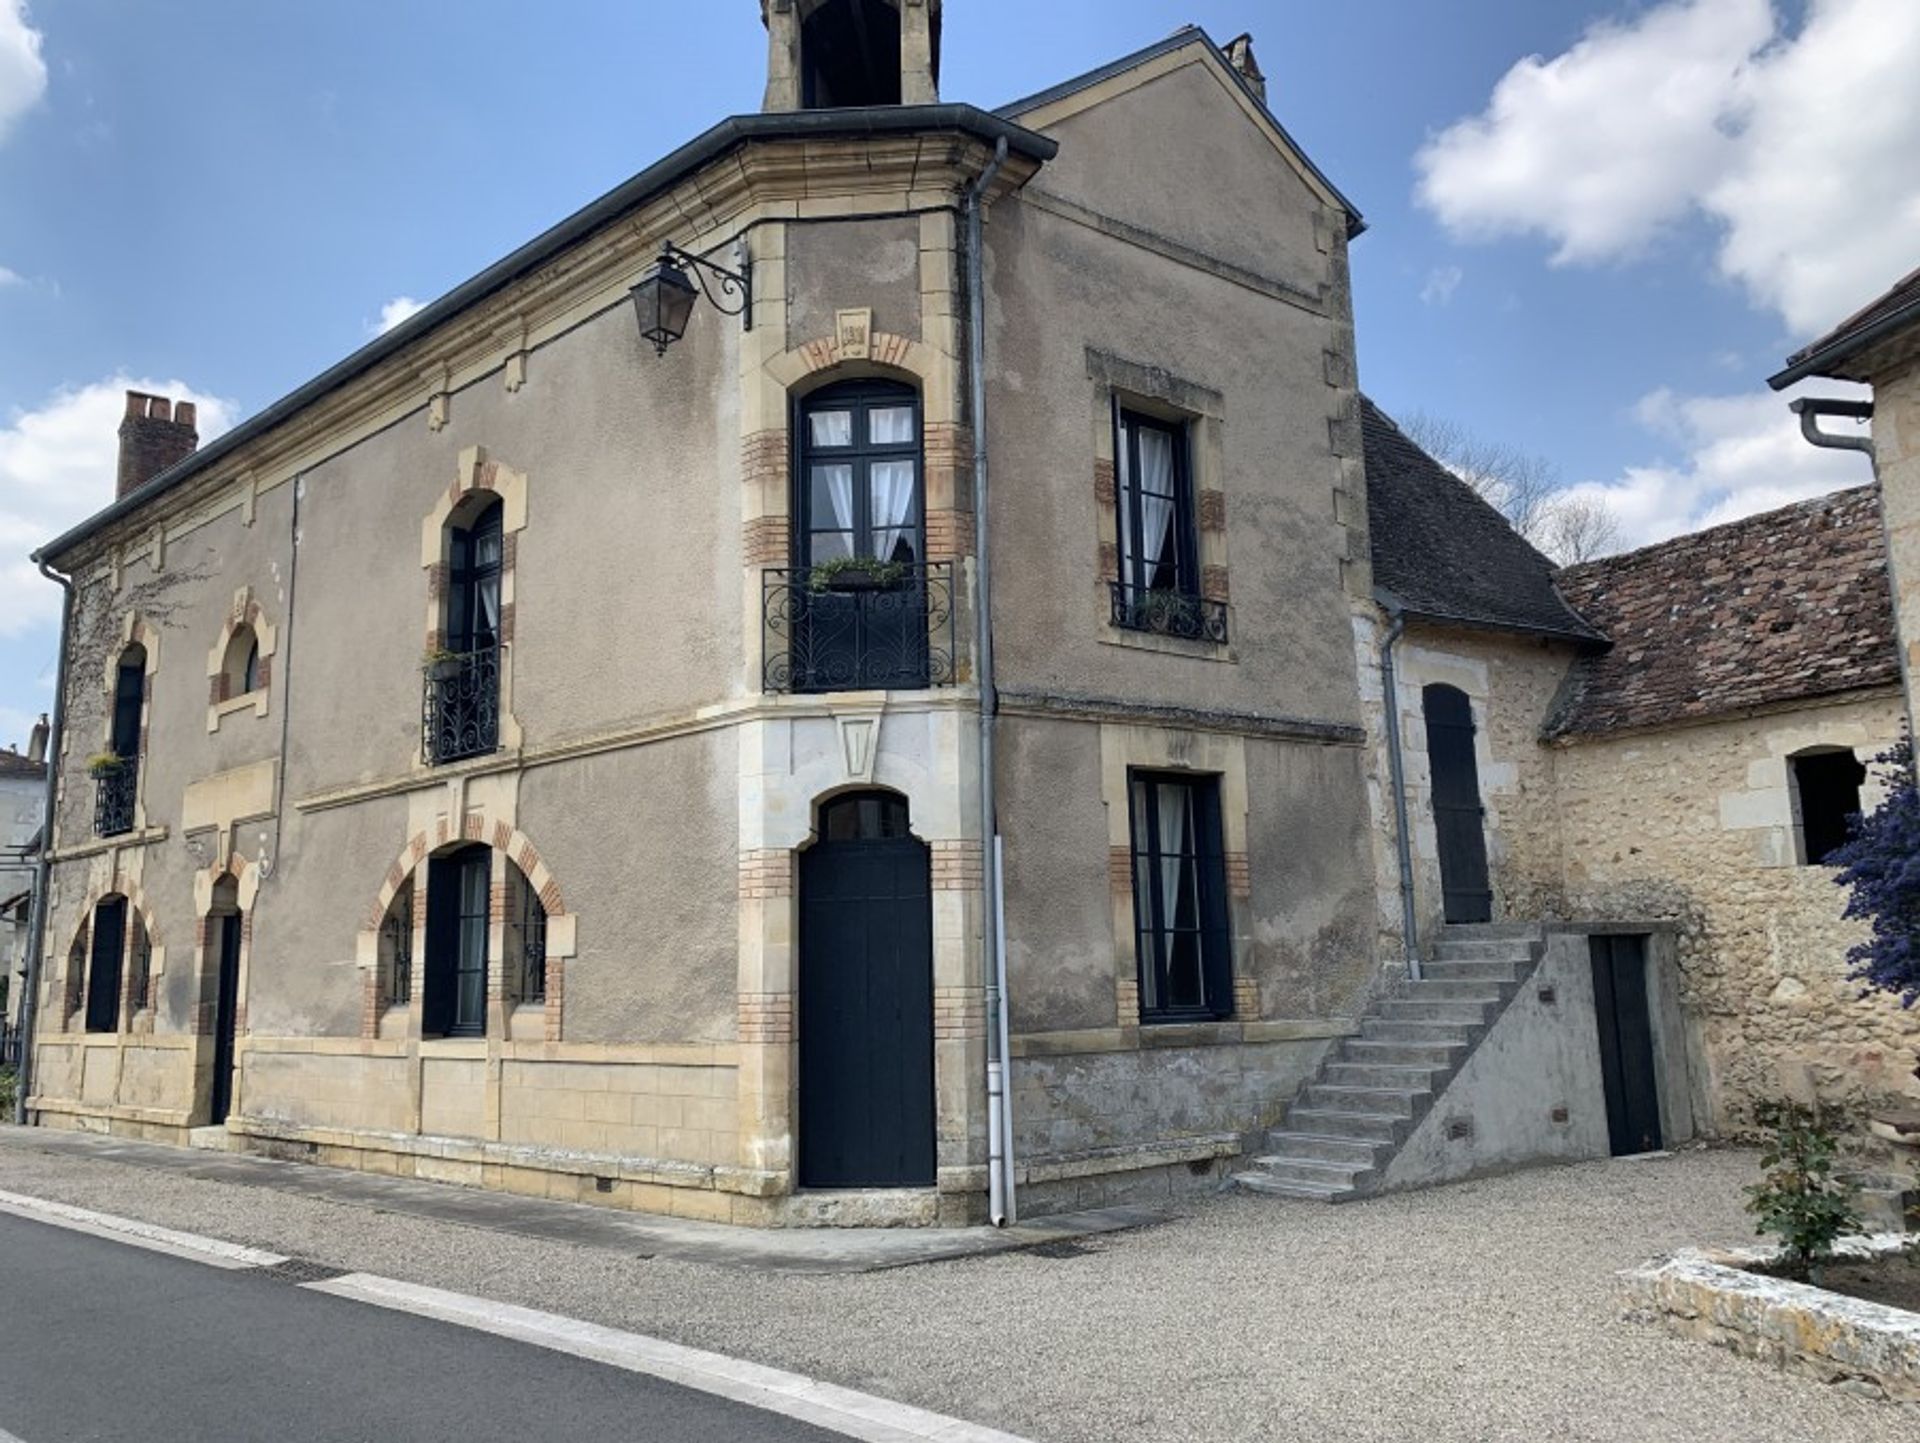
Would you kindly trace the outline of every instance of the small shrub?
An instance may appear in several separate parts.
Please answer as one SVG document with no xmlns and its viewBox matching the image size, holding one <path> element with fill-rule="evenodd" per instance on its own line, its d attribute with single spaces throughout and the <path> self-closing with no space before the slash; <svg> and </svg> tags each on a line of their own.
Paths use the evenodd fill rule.
<svg viewBox="0 0 1920 1443">
<path fill-rule="evenodd" d="M 1760 1162 L 1764 1171 L 1761 1183 L 1747 1188 L 1747 1211 L 1757 1218 L 1756 1233 L 1777 1237 L 1782 1245 L 1780 1268 L 1788 1277 L 1807 1282 L 1814 1267 L 1828 1260 L 1837 1239 L 1860 1230 L 1863 1224 L 1853 1208 L 1849 1189 L 1833 1175 L 1839 1140 L 1836 1120 L 1828 1110 L 1779 1099 L 1755 1105 L 1754 1122 L 1767 1133 Z"/>
<path fill-rule="evenodd" d="M 0 1124 L 12 1122 L 15 1110 L 17 1078 L 13 1068 L 0 1068 Z"/>
</svg>

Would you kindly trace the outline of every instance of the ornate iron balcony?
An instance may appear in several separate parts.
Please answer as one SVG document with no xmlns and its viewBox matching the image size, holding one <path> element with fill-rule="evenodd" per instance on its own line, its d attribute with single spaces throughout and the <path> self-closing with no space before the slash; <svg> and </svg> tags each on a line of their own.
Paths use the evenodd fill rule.
<svg viewBox="0 0 1920 1443">
<path fill-rule="evenodd" d="M 843 570 L 830 577 L 817 570 L 774 568 L 763 572 L 763 684 L 766 691 L 812 693 L 847 690 L 912 689 L 952 685 L 956 681 L 953 562 L 943 561 L 880 568 L 873 572 Z"/>
<path fill-rule="evenodd" d="M 498 647 L 481 650 L 452 654 L 428 662 L 424 668 L 424 692 L 422 722 L 422 757 L 429 766 L 491 753 L 498 748 L 500 679 Z"/>
<path fill-rule="evenodd" d="M 1224 644 L 1228 641 L 1228 609 L 1225 603 L 1190 594 L 1163 589 L 1150 589 L 1116 581 L 1110 583 L 1112 624 L 1125 629 L 1178 638 Z"/>
<path fill-rule="evenodd" d="M 135 822 L 135 801 L 137 793 L 138 760 L 135 756 L 121 759 L 120 765 L 95 772 L 96 804 L 94 826 L 96 834 L 104 837 L 124 834 L 133 830 Z"/>
</svg>

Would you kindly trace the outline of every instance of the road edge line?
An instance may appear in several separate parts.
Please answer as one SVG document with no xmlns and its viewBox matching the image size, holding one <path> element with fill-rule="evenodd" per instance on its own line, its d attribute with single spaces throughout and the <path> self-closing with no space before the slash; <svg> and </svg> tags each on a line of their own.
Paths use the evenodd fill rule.
<svg viewBox="0 0 1920 1443">
<path fill-rule="evenodd" d="M 898 1443 L 903 1438 L 938 1443 L 1029 1443 L 1017 1436 L 803 1375 L 561 1315 L 364 1273 L 304 1283 L 302 1287 L 483 1332 L 652 1377 L 872 1443 Z"/>
<path fill-rule="evenodd" d="M 0 1212 L 232 1270 L 272 1267 L 287 1262 L 288 1257 L 219 1239 L 176 1230 L 29 1195 L 0 1191 Z"/>
</svg>

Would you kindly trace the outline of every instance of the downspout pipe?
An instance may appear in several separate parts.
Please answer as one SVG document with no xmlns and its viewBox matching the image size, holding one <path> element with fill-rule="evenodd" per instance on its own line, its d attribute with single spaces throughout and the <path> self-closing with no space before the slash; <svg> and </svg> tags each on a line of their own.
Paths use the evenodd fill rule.
<svg viewBox="0 0 1920 1443">
<path fill-rule="evenodd" d="M 63 589 L 61 631 L 55 695 L 51 711 L 46 757 L 47 769 L 39 850 L 33 884 L 21 1019 L 20 1060 L 16 1076 L 14 1123 L 24 1125 L 28 1120 L 28 1098 L 31 1092 L 35 1034 L 45 946 L 57 786 L 63 745 L 64 715 L 68 685 L 69 647 L 74 601 L 73 582 L 36 557 L 40 572 Z"/>
<path fill-rule="evenodd" d="M 1874 442 L 1870 436 L 1847 436 L 1822 430 L 1819 424 L 1820 418 L 1830 416 L 1862 422 L 1870 420 L 1873 415 L 1873 402 L 1828 398 L 1799 398 L 1789 402 L 1789 409 L 1800 418 L 1802 435 L 1811 444 L 1820 448 L 1856 450 L 1874 457 Z"/>
<path fill-rule="evenodd" d="M 1405 629 L 1406 615 L 1397 605 L 1389 608 L 1390 624 L 1381 642 L 1379 651 L 1391 787 L 1395 816 L 1395 836 L 1406 967 L 1411 980 L 1421 980 L 1421 968 L 1403 752 L 1394 650 Z"/>
<path fill-rule="evenodd" d="M 995 723 L 997 704 L 992 647 L 988 453 L 985 387 L 985 321 L 982 216 L 986 193 L 1009 155 L 1005 136 L 997 139 L 993 157 L 965 193 L 964 208 L 968 329 L 968 410 L 973 449 L 973 497 L 975 521 L 975 673 L 979 696 L 979 805 L 986 895 L 982 921 L 986 1037 L 989 1164 L 989 1216 L 994 1226 L 1006 1226 L 1018 1218 L 1013 1182 L 1012 1137 L 1007 1058 L 1009 1050 L 1004 932 L 1004 891 L 995 784 Z"/>
</svg>

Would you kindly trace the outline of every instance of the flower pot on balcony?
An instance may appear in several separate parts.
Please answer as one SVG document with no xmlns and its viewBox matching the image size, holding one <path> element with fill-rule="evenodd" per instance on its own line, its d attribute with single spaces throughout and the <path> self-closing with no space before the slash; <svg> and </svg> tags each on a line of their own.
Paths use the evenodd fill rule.
<svg viewBox="0 0 1920 1443">
<path fill-rule="evenodd" d="M 449 654 L 430 658 L 424 665 L 428 678 L 435 681 L 446 681 L 454 679 L 460 674 L 465 659 L 457 654 Z"/>
</svg>

